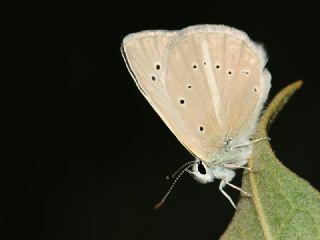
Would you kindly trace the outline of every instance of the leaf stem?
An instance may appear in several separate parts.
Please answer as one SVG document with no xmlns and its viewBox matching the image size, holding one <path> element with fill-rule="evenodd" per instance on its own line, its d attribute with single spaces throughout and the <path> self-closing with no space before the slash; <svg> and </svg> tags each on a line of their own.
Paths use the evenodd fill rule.
<svg viewBox="0 0 320 240">
<path fill-rule="evenodd" d="M 257 130 L 258 134 L 263 136 L 267 136 L 267 130 L 273 121 L 286 103 L 289 99 L 294 93 L 296 91 L 301 87 L 303 82 L 300 80 L 289 85 L 277 94 L 272 101 L 268 106 L 261 118 L 260 123 Z M 249 179 L 251 187 L 252 195 L 253 195 L 252 199 L 255 206 L 258 217 L 259 218 L 263 234 L 266 240 L 273 240 L 272 235 L 268 224 L 266 218 L 262 203 L 261 203 L 254 173 L 250 172 L 249 175 Z M 250 168 L 254 168 L 254 162 L 256 158 L 252 156 L 249 160 L 248 164 Z M 270 147 L 270 152 L 271 150 L 270 145 L 267 146 Z"/>
</svg>

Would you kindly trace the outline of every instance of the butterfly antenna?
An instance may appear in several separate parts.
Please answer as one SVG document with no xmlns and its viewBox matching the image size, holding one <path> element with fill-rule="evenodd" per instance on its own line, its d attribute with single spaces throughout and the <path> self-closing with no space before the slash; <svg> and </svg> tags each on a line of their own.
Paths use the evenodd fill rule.
<svg viewBox="0 0 320 240">
<path fill-rule="evenodd" d="M 190 166 L 188 166 L 192 163 L 190 161 L 189 163 L 178 175 L 174 180 L 169 189 L 162 199 L 161 200 L 161 201 L 157 203 L 154 207 L 154 211 L 155 210 L 161 207 L 163 203 L 164 203 L 166 199 L 169 195 L 172 190 L 179 179 L 183 174 L 183 173 L 187 171 Z M 184 165 L 186 165 L 185 163 Z"/>
<path fill-rule="evenodd" d="M 195 160 L 187 162 L 180 167 L 170 176 L 167 176 L 166 179 L 170 179 L 170 177 L 172 178 L 176 178 L 174 177 L 183 169 L 187 166 L 188 166 L 194 163 L 197 163 L 197 160 Z"/>
</svg>

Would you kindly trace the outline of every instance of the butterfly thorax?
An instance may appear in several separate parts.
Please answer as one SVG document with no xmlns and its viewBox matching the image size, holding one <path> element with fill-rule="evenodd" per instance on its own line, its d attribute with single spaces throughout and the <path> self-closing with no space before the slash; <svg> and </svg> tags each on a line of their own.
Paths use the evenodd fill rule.
<svg viewBox="0 0 320 240">
<path fill-rule="evenodd" d="M 234 170 L 240 167 L 245 165 L 247 163 L 248 159 L 252 152 L 252 145 L 239 147 L 230 145 L 222 150 L 218 153 L 212 154 L 212 158 L 205 160 L 196 159 L 197 163 L 194 164 L 192 168 L 192 174 L 196 180 L 200 182 L 200 183 L 204 183 L 213 182 L 215 178 L 225 180 L 231 181 L 235 174 Z"/>
</svg>

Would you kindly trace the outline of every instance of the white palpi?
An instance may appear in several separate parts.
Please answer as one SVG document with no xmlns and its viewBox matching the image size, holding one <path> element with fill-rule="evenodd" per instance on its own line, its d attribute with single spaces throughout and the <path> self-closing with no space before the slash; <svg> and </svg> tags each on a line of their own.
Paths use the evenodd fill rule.
<svg viewBox="0 0 320 240">
<path fill-rule="evenodd" d="M 271 85 L 271 75 L 265 67 L 267 59 L 264 49 L 259 45 L 250 40 L 246 33 L 231 27 L 220 25 L 198 25 L 185 28 L 179 31 L 146 31 L 130 34 L 123 39 L 121 50 L 127 66 L 138 88 L 165 123 L 178 139 L 195 157 L 195 161 L 187 163 L 167 193 L 158 206 L 163 203 L 176 181 L 185 171 L 193 175 L 195 179 L 202 183 L 212 182 L 216 178 L 221 180 L 219 187 L 220 191 L 224 194 L 234 207 L 236 207 L 233 201 L 223 188 L 228 185 L 248 195 L 245 191 L 229 182 L 235 177 L 235 169 L 244 168 L 251 154 L 253 143 L 267 138 L 251 139 Z"/>
</svg>

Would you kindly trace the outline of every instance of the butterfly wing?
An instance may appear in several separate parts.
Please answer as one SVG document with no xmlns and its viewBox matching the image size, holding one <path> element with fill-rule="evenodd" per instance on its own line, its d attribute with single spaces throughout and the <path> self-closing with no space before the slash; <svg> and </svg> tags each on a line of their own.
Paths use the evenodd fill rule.
<svg viewBox="0 0 320 240">
<path fill-rule="evenodd" d="M 121 48 L 122 55 L 126 63 L 127 67 L 137 86 L 141 92 L 169 128 L 187 149 L 189 145 L 188 142 L 183 140 L 181 136 L 187 137 L 184 134 L 185 131 L 182 116 L 176 111 L 165 87 L 163 78 L 165 68 L 164 53 L 170 42 L 176 36 L 176 32 L 172 31 L 143 31 L 138 33 L 130 34 L 124 38 Z"/>
<path fill-rule="evenodd" d="M 193 26 L 180 31 L 165 52 L 166 66 L 165 83 L 168 92 L 176 108 L 184 120 L 189 137 L 194 140 L 193 143 L 196 147 L 198 156 L 204 156 L 203 160 L 210 158 L 210 154 L 217 153 L 218 149 L 223 150 L 224 141 L 229 138 L 234 139 L 233 143 L 238 144 L 247 140 L 254 130 L 261 110 L 270 88 L 270 74 L 264 67 L 267 60 L 263 48 L 251 41 L 245 33 L 230 27 L 213 25 L 205 25 L 201 26 Z M 184 104 L 179 103 L 179 99 L 184 99 Z"/>
<path fill-rule="evenodd" d="M 250 41 L 244 33 L 225 26 L 206 25 L 189 27 L 178 32 L 165 32 L 153 31 L 127 37 L 123 42 L 123 52 L 129 68 L 140 90 L 177 138 L 194 154 L 202 160 L 211 159 L 211 155 L 222 149 L 227 136 L 233 137 L 243 133 L 245 128 L 247 135 L 251 134 L 260 111 L 269 89 L 270 83 L 263 73 L 265 61 L 263 51 Z M 259 91 L 255 93 L 252 86 Z M 245 102 L 249 101 L 247 105 L 243 106 Z"/>
<path fill-rule="evenodd" d="M 212 70 L 214 73 L 220 95 L 224 118 L 224 132 L 226 137 L 239 140 L 240 141 L 247 138 L 251 135 L 256 125 L 261 110 L 269 92 L 271 76 L 269 72 L 264 68 L 267 61 L 266 54 L 263 48 L 251 41 L 245 33 L 233 28 L 222 26 L 206 26 L 207 37 L 208 45 L 207 49 L 213 62 Z"/>
</svg>

